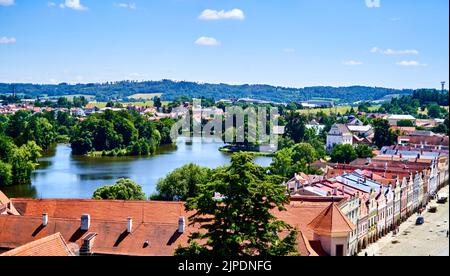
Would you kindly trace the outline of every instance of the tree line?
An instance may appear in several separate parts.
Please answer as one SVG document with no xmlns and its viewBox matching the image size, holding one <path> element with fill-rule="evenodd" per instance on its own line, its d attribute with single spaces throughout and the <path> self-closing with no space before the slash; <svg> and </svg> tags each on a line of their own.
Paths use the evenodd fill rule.
<svg viewBox="0 0 450 276">
<path fill-rule="evenodd" d="M 102 156 L 145 156 L 154 154 L 160 145 L 165 144 L 172 144 L 170 133 L 171 128 L 175 121 L 171 119 L 164 119 L 160 121 L 152 122 L 137 112 L 133 111 L 123 110 L 116 112 L 107 109 L 104 113 L 96 113 L 89 116 L 74 126 L 70 141 L 73 153 L 77 155 L 84 155 L 93 152 L 100 152 Z"/>
<path fill-rule="evenodd" d="M 57 85 L 49 85 L 27 84 L 22 83 L 12 84 L 0 83 L 0 94 L 11 94 L 15 92 L 35 97 L 44 95 L 53 96 L 76 95 L 90 95 L 95 96 L 97 101 L 108 101 L 112 99 L 123 99 L 137 93 L 143 93 L 150 91 L 164 93 L 162 99 L 168 101 L 174 100 L 181 96 L 185 96 L 191 98 L 211 98 L 215 100 L 226 99 L 253 98 L 263 100 L 278 102 L 296 102 L 318 98 L 330 98 L 339 99 L 340 102 L 348 102 L 378 100 L 388 95 L 395 94 L 412 94 L 413 90 L 404 89 L 402 90 L 374 87 L 357 86 L 347 87 L 328 87 L 324 86 L 300 88 L 293 88 L 265 85 L 238 85 L 216 84 L 203 84 L 183 81 L 179 82 L 175 82 L 170 80 L 163 80 L 161 81 L 146 81 L 142 82 L 132 81 L 126 81 L 99 83 L 77 84 L 71 85 L 66 83 L 62 83 Z"/>
</svg>

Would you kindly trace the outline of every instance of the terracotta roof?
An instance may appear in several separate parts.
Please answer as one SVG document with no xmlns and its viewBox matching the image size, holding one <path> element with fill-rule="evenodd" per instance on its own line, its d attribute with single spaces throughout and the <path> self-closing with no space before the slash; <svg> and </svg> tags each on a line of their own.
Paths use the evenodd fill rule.
<svg viewBox="0 0 450 276">
<path fill-rule="evenodd" d="M 328 208 L 324 209 L 312 222 L 308 224 L 308 227 L 312 229 L 314 232 L 330 234 L 335 233 L 350 232 L 356 229 L 356 228 L 347 218 L 341 211 L 335 203 L 328 205 Z"/>
<path fill-rule="evenodd" d="M 91 225 L 89 231 L 97 234 L 92 250 L 96 254 L 142 256 L 171 256 L 178 245 L 187 244 L 189 235 L 198 230 L 198 228 L 186 226 L 186 231 L 182 234 L 177 233 L 178 221 L 181 216 L 188 218 L 191 214 L 184 211 L 184 203 L 180 202 L 128 201 L 64 200 L 48 200 L 12 199 L 22 216 L 0 216 L 0 248 L 12 249 L 40 238 L 59 232 L 68 241 L 69 245 L 74 244 L 79 248 L 83 243 L 83 239 L 87 232 L 80 230 L 81 214 L 89 214 L 91 218 Z M 128 216 L 133 219 L 133 229 L 131 234 L 126 233 Z M 48 214 L 48 223 L 47 227 L 42 226 L 42 213 Z M 149 246 L 145 246 L 145 241 L 149 241 Z"/>
<path fill-rule="evenodd" d="M 61 234 L 57 233 L 52 235 L 29 243 L 2 254 L 0 256 L 74 256 L 74 253 L 70 250 Z"/>
<path fill-rule="evenodd" d="M 65 238 L 70 246 L 81 248 L 86 231 L 80 231 L 80 219 L 82 214 L 88 214 L 92 217 L 89 232 L 97 233 L 92 250 L 96 254 L 143 256 L 171 256 L 179 245 L 187 245 L 189 234 L 198 231 L 197 227 L 187 226 L 184 234 L 177 234 L 179 216 L 183 216 L 187 218 L 192 214 L 184 212 L 184 202 L 124 201 L 66 200 L 48 200 L 14 199 L 12 201 L 23 216 L 6 216 L 0 217 L 0 248 L 11 249 L 58 232 Z M 296 228 L 299 232 L 297 241 L 300 254 L 304 256 L 316 255 L 308 241 L 313 239 L 313 232 L 306 226 L 310 222 L 328 206 L 329 202 L 318 202 L 293 202 L 287 206 L 287 212 L 274 211 L 276 216 Z M 133 217 L 133 230 L 130 235 L 126 231 L 128 217 Z M 42 213 L 48 214 L 48 223 L 47 227 L 42 226 Z M 149 241 L 149 247 L 144 246 L 145 241 Z"/>
<path fill-rule="evenodd" d="M 1 191 L 0 192 L 0 214 L 2 213 L 1 211 L 3 208 L 5 212 L 6 211 L 7 214 L 14 215 L 19 215 L 18 211 L 16 210 L 14 206 L 11 202 L 9 198 Z"/>
<path fill-rule="evenodd" d="M 184 202 L 136 201 L 92 200 L 66 199 L 60 199 L 56 200 L 48 199 L 39 200 L 29 199 L 11 199 L 14 205 L 21 215 L 28 216 L 35 216 L 40 217 L 43 213 L 47 213 L 50 218 L 55 218 L 74 219 L 79 220 L 82 214 L 90 214 L 91 218 L 95 220 L 108 221 L 118 221 L 120 222 L 127 221 L 128 217 L 132 217 L 135 221 L 146 222 L 171 223 L 177 223 L 180 216 L 188 216 L 185 211 Z"/>
<path fill-rule="evenodd" d="M 89 232 L 97 233 L 92 249 L 93 254 L 143 256 L 172 256 L 178 245 L 187 245 L 189 235 L 199 230 L 198 226 L 186 226 L 186 231 L 182 234 L 177 233 L 179 217 L 183 216 L 187 219 L 192 213 L 185 213 L 183 202 L 129 201 L 64 200 L 55 200 L 11 199 L 21 216 L 0 216 L 0 248 L 7 249 L 13 249 L 23 245 L 49 236 L 58 233 L 66 240 L 70 248 L 80 248 L 83 243 L 83 239 Z M 298 231 L 298 248 L 301 255 L 308 256 L 321 255 L 320 247 L 311 245 L 310 241 L 314 239 L 314 228 L 308 227 L 311 222 L 320 226 L 329 218 L 333 231 L 346 231 L 354 227 L 339 210 L 335 204 L 330 205 L 330 200 L 313 200 L 301 199 L 300 201 L 294 200 L 286 207 L 287 211 L 273 210 L 274 215 L 292 226 Z M 80 231 L 81 214 L 89 214 L 91 218 L 91 223 L 89 231 Z M 126 232 L 128 216 L 133 218 L 133 229 L 131 233 Z M 42 226 L 42 216 L 45 212 L 48 216 L 48 226 Z M 149 245 L 144 245 L 147 240 Z"/>
</svg>

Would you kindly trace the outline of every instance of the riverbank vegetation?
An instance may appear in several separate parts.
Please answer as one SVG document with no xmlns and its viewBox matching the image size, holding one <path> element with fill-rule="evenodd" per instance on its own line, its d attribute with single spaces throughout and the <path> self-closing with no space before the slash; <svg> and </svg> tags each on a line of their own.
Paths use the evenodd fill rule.
<svg viewBox="0 0 450 276">
<path fill-rule="evenodd" d="M 77 155 L 84 155 L 90 153 L 97 155 L 100 151 L 102 156 L 146 156 L 154 154 L 158 147 L 162 144 L 168 144 L 172 143 L 170 136 L 170 128 L 176 122 L 169 119 L 157 122 L 153 122 L 149 121 L 138 113 L 124 110 L 117 112 L 107 110 L 103 113 L 98 113 L 90 115 L 87 119 L 80 122 L 74 127 L 70 142 L 71 142 L 73 153 Z"/>
<path fill-rule="evenodd" d="M 32 171 L 36 168 L 37 160 L 40 156 L 41 148 L 33 141 L 29 141 L 19 147 L 16 145 L 10 137 L 0 134 L 0 187 L 13 185 L 30 184 L 30 179 Z"/>
<path fill-rule="evenodd" d="M 36 168 L 37 161 L 43 149 L 47 149 L 52 144 L 58 142 L 64 142 L 68 141 L 70 133 L 70 128 L 75 124 L 75 120 L 71 116 L 66 113 L 59 112 L 59 113 L 45 111 L 41 113 L 32 114 L 31 112 L 21 110 L 12 115 L 0 115 L 0 186 L 13 185 L 29 184 L 32 171 Z"/>
<path fill-rule="evenodd" d="M 129 179 L 119 179 L 114 185 L 106 186 L 100 188 L 95 191 L 93 195 L 93 199 L 98 200 L 146 200 L 145 194 L 142 190 L 142 187 L 138 185 Z"/>
</svg>

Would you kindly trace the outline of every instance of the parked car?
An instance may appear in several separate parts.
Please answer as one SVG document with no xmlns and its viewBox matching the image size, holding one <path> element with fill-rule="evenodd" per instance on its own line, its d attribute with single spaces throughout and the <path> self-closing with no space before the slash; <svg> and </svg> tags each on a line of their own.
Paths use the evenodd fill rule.
<svg viewBox="0 0 450 276">
<path fill-rule="evenodd" d="M 448 194 L 446 193 L 439 193 L 437 196 L 437 203 L 444 204 L 447 202 L 448 198 Z"/>
<path fill-rule="evenodd" d="M 416 221 L 416 225 L 422 225 L 426 222 L 425 221 L 423 216 L 418 216 L 420 217 L 417 217 Z"/>
</svg>

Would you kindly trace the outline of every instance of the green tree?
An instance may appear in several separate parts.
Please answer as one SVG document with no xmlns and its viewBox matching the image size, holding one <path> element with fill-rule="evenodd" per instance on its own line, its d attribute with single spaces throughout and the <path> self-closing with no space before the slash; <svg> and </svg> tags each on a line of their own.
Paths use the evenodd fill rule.
<svg viewBox="0 0 450 276">
<path fill-rule="evenodd" d="M 154 102 L 154 107 L 158 109 L 159 110 L 162 106 L 161 98 L 159 97 L 155 97 Z"/>
<path fill-rule="evenodd" d="M 22 137 L 23 132 L 26 128 L 28 123 L 28 120 L 31 115 L 31 113 L 27 111 L 19 110 L 11 116 L 9 120 L 8 125 L 5 131 L 5 134 L 13 139 L 19 145 L 24 143 Z"/>
<path fill-rule="evenodd" d="M 290 177 L 292 173 L 292 167 L 294 163 L 293 157 L 292 159 L 293 153 L 292 148 L 285 148 L 275 153 L 275 155 L 272 160 L 273 160 L 271 166 L 270 164 L 270 169 L 272 173 L 285 177 Z"/>
<path fill-rule="evenodd" d="M 60 97 L 57 102 L 58 107 L 63 107 L 67 108 L 71 106 L 70 102 L 69 101 L 66 97 Z"/>
<path fill-rule="evenodd" d="M 26 141 L 35 141 L 37 145 L 45 149 L 49 147 L 51 143 L 55 142 L 57 135 L 52 124 L 45 118 L 33 116 L 29 121 L 23 135 L 24 135 Z"/>
<path fill-rule="evenodd" d="M 434 103 L 427 106 L 428 114 L 431 118 L 441 118 L 442 114 L 442 112 L 441 108 L 438 104 Z"/>
<path fill-rule="evenodd" d="M 375 145 L 379 148 L 381 148 L 384 146 L 394 145 L 397 141 L 397 137 L 396 133 L 395 133 L 390 130 L 390 126 L 389 121 L 383 119 L 377 118 L 373 120 L 372 124 L 374 128 L 374 132 L 375 132 L 373 141 Z"/>
<path fill-rule="evenodd" d="M 130 120 L 124 118 L 120 118 L 116 120 L 115 119 L 114 126 L 115 130 L 118 134 L 122 136 L 123 145 L 127 146 L 131 144 L 131 142 L 136 141 L 138 138 L 138 131 Z"/>
<path fill-rule="evenodd" d="M 11 157 L 15 146 L 14 143 L 11 138 L 8 137 L 4 135 L 0 135 L 0 161 L 3 161 L 7 163 L 10 162 Z"/>
<path fill-rule="evenodd" d="M 12 176 L 12 166 L 9 164 L 2 161 L 0 161 L 0 187 L 3 186 L 8 186 L 12 184 L 13 177 Z"/>
<path fill-rule="evenodd" d="M 176 201 L 184 201 L 189 198 L 197 196 L 197 187 L 198 185 L 206 183 L 212 171 L 207 168 L 203 168 L 197 165 L 193 164 L 188 164 L 169 173 L 166 177 L 159 180 L 156 188 L 157 194 L 153 195 L 151 199 L 155 200 Z"/>
<path fill-rule="evenodd" d="M 294 162 L 299 162 L 297 161 L 305 160 L 308 164 L 313 162 L 317 160 L 317 155 L 316 151 L 312 146 L 311 144 L 307 143 L 300 143 L 295 145 L 292 149 Z"/>
<path fill-rule="evenodd" d="M 349 164 L 350 163 L 355 160 L 358 156 L 355 150 L 352 145 L 346 144 L 342 145 L 336 145 L 333 149 L 332 153 L 331 154 L 331 160 L 332 162 Z"/>
<path fill-rule="evenodd" d="M 146 198 L 145 194 L 142 190 L 142 187 L 135 183 L 129 179 L 119 179 L 115 185 L 107 186 L 102 187 L 96 190 L 93 195 L 93 199 L 98 200 L 145 200 Z"/>
<path fill-rule="evenodd" d="M 360 144 L 355 149 L 356 153 L 359 159 L 360 158 L 372 158 L 374 156 L 373 151 L 370 147 L 366 145 Z"/>
<path fill-rule="evenodd" d="M 33 141 L 29 141 L 27 144 L 23 145 L 19 148 L 15 148 L 12 154 L 11 161 L 12 176 L 12 180 L 13 184 L 21 185 L 22 184 L 30 184 L 31 180 L 31 175 L 32 171 L 36 168 L 36 164 L 37 160 L 40 156 L 40 152 L 43 150 Z"/>
<path fill-rule="evenodd" d="M 306 129 L 307 117 L 303 115 L 301 115 L 297 112 L 290 112 L 287 117 L 286 120 L 287 120 L 287 124 L 285 130 L 285 137 L 290 137 L 296 143 L 300 143 L 305 141 L 306 133 Z"/>
<path fill-rule="evenodd" d="M 185 210 L 196 212 L 190 218 L 190 224 L 200 224 L 202 231 L 190 235 L 190 244 L 186 247 L 179 247 L 174 254 L 184 256 L 202 256 L 206 257 L 217 256 L 237 257 L 248 256 L 283 256 L 297 253 L 296 246 L 296 231 L 288 224 L 277 219 L 272 212 L 273 208 L 285 212 L 285 205 L 290 201 L 285 193 L 285 187 L 280 184 L 280 178 L 276 176 L 267 174 L 264 168 L 253 163 L 253 155 L 246 153 L 237 153 L 232 156 L 231 165 L 216 171 L 209 182 L 198 186 L 199 191 L 196 197 L 188 199 Z M 286 238 L 281 238 L 282 232 L 288 232 Z M 216 193 L 221 194 L 220 198 L 215 197 Z M 202 241 L 203 247 L 197 241 Z"/>
<path fill-rule="evenodd" d="M 402 127 L 414 127 L 414 125 L 413 121 L 409 120 L 401 120 L 397 122 L 397 126 Z"/>
<path fill-rule="evenodd" d="M 437 125 L 437 126 L 433 128 L 433 132 L 437 133 L 446 134 L 448 135 L 449 133 L 449 129 L 447 125 L 445 124 L 441 124 Z"/>
</svg>

